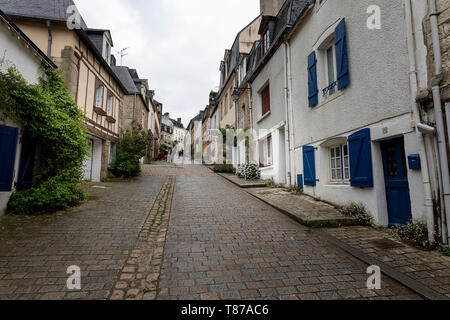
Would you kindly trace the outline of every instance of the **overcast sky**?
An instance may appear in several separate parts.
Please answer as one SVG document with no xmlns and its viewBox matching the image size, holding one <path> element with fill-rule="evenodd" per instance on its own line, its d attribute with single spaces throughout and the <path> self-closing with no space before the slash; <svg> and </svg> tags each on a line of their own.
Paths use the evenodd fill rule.
<svg viewBox="0 0 450 320">
<path fill-rule="evenodd" d="M 170 112 L 171 118 L 181 117 L 185 126 L 208 104 L 209 92 L 218 89 L 219 81 L 219 67 L 226 48 L 231 48 L 238 32 L 259 15 L 259 0 L 89 0 L 74 0 L 89 28 L 102 28 L 111 30 L 114 44 L 113 52 L 120 65 L 120 58 L 116 51 L 129 47 L 128 54 L 123 60 L 123 65 L 136 68 L 140 77 L 149 80 L 149 85 L 156 93 L 156 100 L 164 104 L 164 112 Z"/>
</svg>

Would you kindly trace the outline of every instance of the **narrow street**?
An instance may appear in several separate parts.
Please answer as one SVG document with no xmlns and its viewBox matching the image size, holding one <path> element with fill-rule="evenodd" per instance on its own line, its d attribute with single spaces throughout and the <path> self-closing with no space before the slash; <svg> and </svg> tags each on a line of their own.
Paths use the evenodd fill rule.
<svg viewBox="0 0 450 320">
<path fill-rule="evenodd" d="M 74 210 L 50 215 L 31 217 L 6 216 L 0 218 L 0 299 L 142 299 L 146 300 L 203 299 L 421 299 L 418 295 L 387 277 L 382 277 L 382 290 L 368 291 L 366 283 L 368 266 L 325 240 L 320 231 L 301 226 L 274 209 L 202 166 L 184 166 L 155 165 L 143 167 L 143 176 L 132 181 L 89 184 L 88 188 L 92 199 Z M 81 291 L 71 291 L 66 288 L 67 268 L 73 265 L 81 267 Z"/>
</svg>

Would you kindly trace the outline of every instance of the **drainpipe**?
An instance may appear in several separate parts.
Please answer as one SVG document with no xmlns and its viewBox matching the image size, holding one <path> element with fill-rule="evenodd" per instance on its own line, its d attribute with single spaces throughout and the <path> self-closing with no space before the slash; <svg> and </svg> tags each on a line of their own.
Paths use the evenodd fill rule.
<svg viewBox="0 0 450 320">
<path fill-rule="evenodd" d="M 136 112 L 137 96 L 135 92 L 134 97 L 133 112 L 133 122 L 136 122 Z"/>
<path fill-rule="evenodd" d="M 258 137 L 254 137 L 255 132 L 253 131 L 254 127 L 253 120 L 253 113 L 252 94 L 252 88 L 251 83 L 247 82 L 248 89 L 249 107 L 250 119 L 249 124 L 250 122 L 251 138 L 250 143 L 254 145 L 250 147 L 249 153 L 249 162 L 255 162 L 255 158 L 256 156 L 254 153 L 257 148 L 252 147 L 256 144 L 255 139 L 256 141 Z M 253 151 L 252 154 L 250 151 Z"/>
<path fill-rule="evenodd" d="M 450 138 L 450 102 L 446 102 L 445 104 L 445 108 L 447 123 L 447 131 L 448 129 L 447 136 L 449 140 Z"/>
<path fill-rule="evenodd" d="M 294 116 L 293 112 L 291 92 L 292 92 L 292 81 L 291 58 L 291 49 L 290 45 L 288 41 L 286 41 L 287 45 L 287 51 L 288 63 L 287 67 L 288 73 L 288 99 L 289 97 L 288 104 L 288 117 L 290 121 L 289 125 L 291 129 L 290 130 L 290 148 L 289 153 L 290 157 L 291 179 L 291 185 L 295 185 L 297 182 L 295 171 L 295 166 L 294 145 L 295 141 L 294 136 Z"/>
<path fill-rule="evenodd" d="M 443 189 L 443 177 L 441 171 L 441 170 L 439 163 L 436 167 L 439 186 L 439 190 L 438 194 L 440 203 L 440 212 L 441 218 L 440 225 L 443 243 L 447 244 L 448 234 L 447 227 L 446 229 L 447 224 L 447 220 L 445 215 L 444 200 L 445 202 L 444 196 L 442 191 Z M 438 139 L 435 137 L 433 137 L 434 147 L 439 159 L 439 152 Z"/>
<path fill-rule="evenodd" d="M 284 44 L 284 84 L 285 116 L 286 121 L 285 128 L 285 153 L 286 177 L 285 175 L 287 185 L 291 185 L 291 180 L 292 174 L 290 157 L 291 143 L 291 129 L 292 127 L 290 123 L 289 110 L 289 96 L 288 79 L 289 75 L 288 68 L 288 63 L 291 63 L 288 60 L 288 45 L 287 40 Z"/>
<path fill-rule="evenodd" d="M 445 138 L 445 133 L 442 108 L 441 102 L 440 91 L 441 67 L 442 62 L 441 57 L 441 51 L 438 24 L 438 13 L 436 9 L 436 0 L 429 0 L 430 18 L 435 66 L 435 79 L 433 79 L 433 87 L 432 87 L 436 125 L 439 153 L 439 159 L 441 170 L 443 186 L 444 204 L 446 215 L 446 221 L 450 222 L 450 179 L 447 150 Z M 445 244 L 449 243 L 450 226 L 447 222 L 447 238 Z"/>
<path fill-rule="evenodd" d="M 51 58 L 51 54 L 52 42 L 53 41 L 52 36 L 51 21 L 47 19 L 46 24 L 48 32 L 48 42 L 47 57 Z"/>
<path fill-rule="evenodd" d="M 428 163 L 425 147 L 424 137 L 417 127 L 421 122 L 420 112 L 418 104 L 416 101 L 416 97 L 418 88 L 415 53 L 414 34 L 412 18 L 411 0 L 405 0 L 405 12 L 406 24 L 407 38 L 408 52 L 410 64 L 409 76 L 410 78 L 410 91 L 411 103 L 416 129 L 415 129 L 418 142 L 420 158 L 423 159 L 422 164 L 422 179 L 425 192 L 425 206 L 424 208 L 427 221 L 428 233 L 429 242 L 434 243 L 435 228 L 432 191 L 431 186 Z"/>
</svg>

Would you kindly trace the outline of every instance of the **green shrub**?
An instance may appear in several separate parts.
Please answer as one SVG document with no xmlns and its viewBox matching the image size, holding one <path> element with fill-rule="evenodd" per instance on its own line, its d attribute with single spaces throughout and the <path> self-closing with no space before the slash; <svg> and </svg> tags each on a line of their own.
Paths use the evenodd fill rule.
<svg viewBox="0 0 450 320">
<path fill-rule="evenodd" d="M 442 254 L 445 256 L 446 256 L 450 257 L 450 248 L 445 247 L 441 249 Z"/>
<path fill-rule="evenodd" d="M 213 166 L 213 171 L 219 173 L 235 173 L 235 168 L 232 166 L 234 165 L 224 164 L 217 164 Z"/>
<path fill-rule="evenodd" d="M 373 224 L 373 219 L 367 211 L 364 205 L 360 203 L 357 203 L 353 202 L 348 205 L 340 209 L 341 214 L 345 215 L 344 216 L 356 218 L 359 224 L 365 226 L 369 226 Z"/>
<path fill-rule="evenodd" d="M 237 170 L 236 173 L 238 177 L 243 179 L 250 180 L 257 180 L 261 178 L 261 172 L 258 164 L 254 163 L 245 163 L 247 164 L 240 165 Z"/>
<path fill-rule="evenodd" d="M 82 179 L 82 165 L 87 152 L 86 134 L 82 124 L 83 115 L 68 91 L 60 72 L 52 69 L 43 69 L 47 76 L 47 80 L 41 79 L 37 85 L 28 84 L 15 68 L 10 68 L 7 73 L 0 72 L 0 113 L 1 119 L 10 118 L 22 126 L 24 133 L 32 137 L 38 146 L 39 165 L 35 169 L 36 174 L 33 180 L 32 189 L 16 192 L 12 195 L 7 206 L 7 213 L 16 214 L 42 213 L 68 209 L 83 200 L 85 196 L 79 185 Z"/>
<path fill-rule="evenodd" d="M 140 160 L 147 154 L 147 147 L 150 143 L 152 138 L 151 135 L 143 130 L 141 125 L 137 126 L 133 124 L 132 129 L 121 133 L 121 137 L 117 149 L 116 160 L 113 166 L 113 172 L 116 177 L 129 178 L 139 176 L 141 172 Z"/>
<path fill-rule="evenodd" d="M 405 226 L 394 229 L 396 235 L 402 240 L 410 242 L 414 245 L 422 247 L 429 247 L 430 245 L 428 237 L 428 229 L 426 224 L 419 222 L 415 222 L 411 221 Z"/>
</svg>

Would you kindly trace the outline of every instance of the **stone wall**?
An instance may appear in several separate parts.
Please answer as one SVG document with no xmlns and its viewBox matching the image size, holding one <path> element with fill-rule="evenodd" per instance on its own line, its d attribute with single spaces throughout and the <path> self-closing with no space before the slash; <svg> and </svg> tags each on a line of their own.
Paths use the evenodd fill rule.
<svg viewBox="0 0 450 320">
<path fill-rule="evenodd" d="M 437 8 L 439 13 L 438 19 L 441 43 L 442 65 L 442 72 L 443 80 L 441 84 L 442 90 L 441 95 L 443 101 L 450 101 L 450 0 L 436 0 Z M 424 29 L 426 45 L 428 50 L 427 62 L 429 75 L 429 89 L 431 89 L 433 80 L 435 78 L 434 61 L 434 54 L 432 44 L 430 21 L 428 17 L 424 22 Z"/>
</svg>

